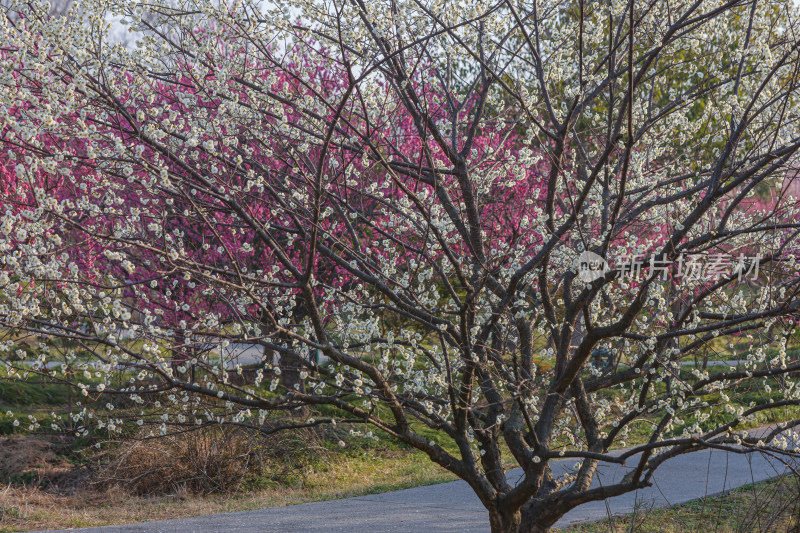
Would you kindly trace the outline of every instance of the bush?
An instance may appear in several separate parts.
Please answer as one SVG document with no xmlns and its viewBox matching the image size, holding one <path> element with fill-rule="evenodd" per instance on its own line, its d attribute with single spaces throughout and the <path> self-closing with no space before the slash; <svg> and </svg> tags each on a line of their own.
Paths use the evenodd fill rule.
<svg viewBox="0 0 800 533">
<path fill-rule="evenodd" d="M 179 434 L 155 438 L 148 434 L 141 435 L 139 439 L 124 443 L 114 451 L 110 461 L 98 471 L 97 483 L 104 485 L 122 484 L 135 494 L 164 494 L 185 491 L 196 493 L 218 493 L 235 491 L 254 470 L 260 470 L 261 464 L 250 437 L 242 432 L 220 427 L 195 430 Z"/>
<path fill-rule="evenodd" d="M 125 442 L 110 453 L 108 462 L 99 468 L 95 483 L 104 486 L 121 485 L 132 492 L 141 495 L 173 494 L 181 492 L 204 494 L 233 492 L 248 484 L 258 484 L 265 478 L 276 478 L 296 469 L 294 461 L 307 439 L 270 438 L 238 428 L 214 426 L 162 437 L 155 437 L 147 433 L 140 435 L 138 439 Z M 269 473 L 272 468 L 279 471 Z"/>
</svg>

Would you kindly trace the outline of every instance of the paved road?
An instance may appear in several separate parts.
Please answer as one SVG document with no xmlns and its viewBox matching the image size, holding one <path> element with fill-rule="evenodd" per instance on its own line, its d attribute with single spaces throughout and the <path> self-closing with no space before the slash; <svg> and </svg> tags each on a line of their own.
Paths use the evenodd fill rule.
<svg viewBox="0 0 800 533">
<path fill-rule="evenodd" d="M 262 362 L 263 358 L 263 347 L 259 345 L 242 343 L 233 343 L 223 348 L 219 347 L 214 347 L 215 353 L 212 358 L 212 361 L 217 361 L 217 352 L 222 351 L 225 366 L 232 369 L 239 365 L 248 365 Z M 744 363 L 744 360 L 729 360 L 723 361 L 713 360 L 707 362 L 707 366 L 727 366 L 736 367 L 740 364 Z M 44 364 L 48 368 L 58 368 L 62 365 L 63 361 L 51 360 Z M 87 367 L 100 367 L 103 363 L 99 360 L 87 361 Z M 696 366 L 694 360 L 684 360 L 679 364 L 686 367 Z M 24 361 L 11 363 L 15 365 L 34 366 L 34 361 Z M 323 354 L 318 354 L 318 363 L 323 364 L 330 360 Z M 9 363 L 0 359 L 0 367 L 9 364 Z M 273 364 L 277 364 L 278 360 L 276 355 L 273 360 Z"/>
<path fill-rule="evenodd" d="M 213 532 L 236 533 L 462 533 L 489 533 L 488 514 L 465 482 L 454 482 L 347 499 L 251 511 L 127 525 L 76 530 L 103 533 L 208 533 Z M 631 494 L 619 496 L 604 502 L 588 503 L 570 512 L 556 525 L 563 527 L 572 523 L 599 520 L 611 514 L 626 514 L 638 508 L 672 505 L 700 498 L 784 473 L 785 467 L 778 462 L 758 455 L 747 455 L 707 450 L 683 455 L 664 464 L 654 477 L 654 485 Z M 609 466 L 602 469 L 594 485 L 614 483 L 628 470 L 624 467 Z M 555 474 L 566 472 L 574 462 L 562 461 L 554 465 Z"/>
<path fill-rule="evenodd" d="M 707 366 L 730 366 L 735 367 L 746 362 L 746 359 L 739 360 L 711 360 L 707 362 Z M 683 366 L 695 366 L 702 367 L 702 361 L 698 361 L 697 365 L 693 360 L 684 360 L 679 363 Z"/>
<path fill-rule="evenodd" d="M 220 346 L 214 346 L 214 352 L 209 361 L 214 363 L 218 362 L 218 354 L 221 350 L 226 368 L 233 369 L 238 365 L 248 365 L 262 362 L 263 358 L 263 347 L 259 345 L 239 343 L 233 343 L 223 348 Z M 32 367 L 36 362 L 32 360 L 28 361 L 16 361 L 10 363 L 4 360 L 0 359 L 0 368 L 7 366 L 25 366 Z M 44 365 L 48 369 L 60 368 L 64 361 L 58 360 L 49 360 Z M 98 368 L 103 365 L 102 361 L 94 360 L 85 361 L 87 368 Z M 326 355 L 319 354 L 318 359 L 318 363 L 322 364 L 330 360 Z M 272 364 L 277 364 L 278 360 L 277 356 L 275 356 Z M 122 369 L 123 365 L 119 365 L 116 369 Z M 77 362 L 74 364 L 79 364 L 82 362 Z"/>
</svg>

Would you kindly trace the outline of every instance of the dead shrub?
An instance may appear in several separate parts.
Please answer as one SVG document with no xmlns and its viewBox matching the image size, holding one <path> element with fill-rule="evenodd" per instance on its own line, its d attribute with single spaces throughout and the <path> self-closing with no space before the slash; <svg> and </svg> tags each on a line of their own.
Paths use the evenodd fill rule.
<svg viewBox="0 0 800 533">
<path fill-rule="evenodd" d="M 158 438 L 144 433 L 134 440 L 124 442 L 112 452 L 107 462 L 99 468 L 95 483 L 102 487 L 118 485 L 135 494 L 144 495 L 174 494 L 188 492 L 198 494 L 224 493 L 236 491 L 244 484 L 262 477 L 274 478 L 294 469 L 301 450 L 309 442 L 297 435 L 291 440 L 270 438 L 238 428 L 213 426 Z"/>
<path fill-rule="evenodd" d="M 195 493 L 222 493 L 237 490 L 253 468 L 253 451 L 248 438 L 240 432 L 220 427 L 213 427 L 157 438 L 147 434 L 141 435 L 138 439 L 123 443 L 114 452 L 109 462 L 100 469 L 95 482 L 101 485 L 121 485 L 135 494 L 164 494 L 188 491 Z"/>
</svg>

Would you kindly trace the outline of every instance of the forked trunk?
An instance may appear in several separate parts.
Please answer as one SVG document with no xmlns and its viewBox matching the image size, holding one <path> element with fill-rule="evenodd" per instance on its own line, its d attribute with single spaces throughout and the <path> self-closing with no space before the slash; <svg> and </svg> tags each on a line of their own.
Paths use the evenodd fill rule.
<svg viewBox="0 0 800 533">
<path fill-rule="evenodd" d="M 492 533 L 521 533 L 520 524 L 521 526 L 521 515 L 519 511 L 512 513 L 504 513 L 498 510 L 490 510 L 490 524 Z"/>
<path fill-rule="evenodd" d="M 535 520 L 530 516 L 524 516 L 525 513 L 518 511 L 514 513 L 503 513 L 499 511 L 491 511 L 490 514 L 491 533 L 546 533 L 550 532 L 550 525 L 545 525 Z"/>
<path fill-rule="evenodd" d="M 548 513 L 543 513 L 541 508 L 535 505 L 531 505 L 529 501 L 529 504 L 523 507 L 521 511 L 521 523 L 519 529 L 519 533 L 549 533 L 553 524 L 558 518 Z"/>
</svg>

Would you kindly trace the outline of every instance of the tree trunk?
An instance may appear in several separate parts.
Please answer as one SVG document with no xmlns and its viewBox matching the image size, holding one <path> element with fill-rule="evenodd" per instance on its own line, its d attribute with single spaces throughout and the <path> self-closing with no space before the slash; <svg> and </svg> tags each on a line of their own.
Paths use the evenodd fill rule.
<svg viewBox="0 0 800 533">
<path fill-rule="evenodd" d="M 517 511 L 513 513 L 503 512 L 499 510 L 490 510 L 490 524 L 492 533 L 546 533 L 550 532 L 552 523 L 544 524 L 536 518 L 541 518 L 534 512 Z"/>
<path fill-rule="evenodd" d="M 520 512 L 521 517 L 519 529 L 519 533 L 549 533 L 553 525 L 560 516 L 554 515 L 548 507 L 541 507 L 541 501 L 532 500 L 523 506 Z"/>
<path fill-rule="evenodd" d="M 280 354 L 278 357 L 279 363 L 279 367 L 281 371 L 280 380 L 281 385 L 288 391 L 294 391 L 305 392 L 305 383 L 301 376 L 302 364 L 294 357 L 287 354 Z M 289 411 L 289 415 L 303 417 L 308 415 L 309 411 L 308 406 L 301 406 Z"/>
<path fill-rule="evenodd" d="M 300 364 L 292 357 L 288 355 L 280 354 L 279 366 L 281 370 L 281 384 L 288 390 L 297 390 L 305 393 L 304 381 L 300 377 L 301 368 Z"/>
<path fill-rule="evenodd" d="M 520 533 L 548 533 L 552 530 L 550 525 L 546 525 L 536 520 L 532 520 L 530 516 L 525 516 L 521 521 L 518 531 Z"/>
<path fill-rule="evenodd" d="M 490 524 L 492 533 L 523 533 L 520 528 L 521 520 L 521 515 L 519 511 L 512 513 L 504 513 L 498 510 L 490 510 Z"/>
<path fill-rule="evenodd" d="M 525 532 L 528 533 L 549 533 L 550 531 L 550 527 L 536 524 L 534 524 Z"/>
<path fill-rule="evenodd" d="M 182 330 L 178 330 L 173 341 L 171 353 L 171 358 L 170 362 L 173 370 L 177 370 L 177 368 L 188 360 L 186 352 L 186 339 Z"/>
</svg>

